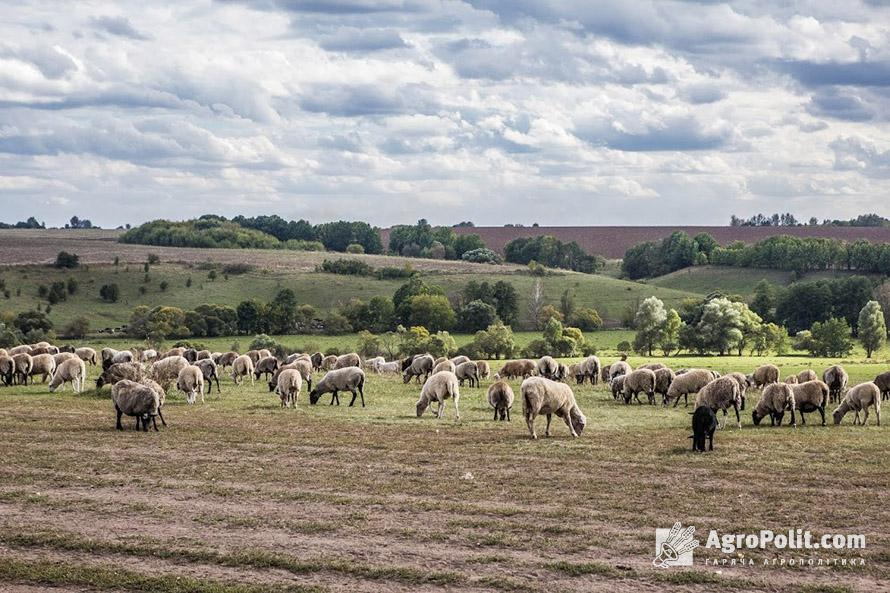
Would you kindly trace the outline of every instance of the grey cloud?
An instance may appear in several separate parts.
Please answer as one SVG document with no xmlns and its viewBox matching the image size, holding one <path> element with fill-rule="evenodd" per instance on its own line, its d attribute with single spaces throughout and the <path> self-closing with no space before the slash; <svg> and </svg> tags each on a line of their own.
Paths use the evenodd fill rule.
<svg viewBox="0 0 890 593">
<path fill-rule="evenodd" d="M 403 113 L 422 113 L 430 111 L 433 107 L 425 93 L 422 85 L 406 85 L 397 88 L 371 85 L 330 85 L 321 84 L 314 86 L 303 92 L 299 100 L 300 107 L 306 111 L 348 117 L 391 115 Z"/>
<path fill-rule="evenodd" d="M 788 74 L 803 84 L 809 86 L 871 86 L 886 87 L 890 86 L 890 61 L 867 62 L 863 61 L 850 63 L 828 62 L 821 63 L 809 61 L 789 61 L 775 61 L 775 66 L 778 70 Z"/>
<path fill-rule="evenodd" d="M 576 135 L 594 146 L 604 146 L 612 149 L 631 152 L 664 151 L 694 151 L 716 149 L 725 146 L 731 137 L 727 130 L 713 131 L 706 131 L 697 120 L 690 116 L 666 118 L 658 123 L 647 125 L 643 131 L 631 131 L 617 126 L 611 121 L 601 121 L 586 125 L 582 124 L 575 131 Z"/>
<path fill-rule="evenodd" d="M 875 117 L 875 111 L 853 90 L 833 88 L 818 91 L 813 95 L 807 107 L 807 111 L 814 116 L 827 117 L 857 122 L 868 121 Z"/>
<path fill-rule="evenodd" d="M 99 17 L 93 17 L 90 22 L 93 28 L 103 31 L 112 35 L 124 37 L 136 40 L 149 40 L 151 37 L 140 32 L 133 27 L 128 18 L 121 16 L 114 17 L 112 16 L 103 16 Z"/>
<path fill-rule="evenodd" d="M 405 48 L 409 46 L 397 31 L 389 29 L 362 29 L 351 27 L 343 27 L 332 33 L 322 35 L 319 39 L 319 45 L 329 51 L 348 51 L 357 52 Z"/>
<path fill-rule="evenodd" d="M 707 104 L 716 102 L 724 99 L 727 95 L 725 91 L 715 84 L 697 84 L 688 86 L 682 89 L 680 95 L 688 102 L 694 104 Z"/>
<path fill-rule="evenodd" d="M 4 45 L 0 45 L 0 57 L 14 58 L 34 65 L 48 79 L 59 79 L 69 72 L 77 69 L 77 65 L 71 57 L 52 47 L 48 47 L 43 45 L 17 49 Z"/>
<path fill-rule="evenodd" d="M 835 168 L 839 170 L 850 170 L 860 172 L 870 177 L 886 179 L 890 178 L 890 150 L 881 151 L 871 142 L 859 137 L 846 137 L 837 139 L 829 144 L 835 155 Z"/>
</svg>

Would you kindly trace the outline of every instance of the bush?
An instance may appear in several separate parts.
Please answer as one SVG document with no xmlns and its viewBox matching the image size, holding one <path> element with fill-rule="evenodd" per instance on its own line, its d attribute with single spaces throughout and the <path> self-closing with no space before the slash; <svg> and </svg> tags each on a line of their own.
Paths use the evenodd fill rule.
<svg viewBox="0 0 890 593">
<path fill-rule="evenodd" d="M 71 320 L 68 324 L 66 324 L 62 330 L 62 335 L 67 338 L 72 339 L 83 339 L 88 334 L 90 327 L 89 320 L 86 318 L 81 316 Z"/>
<path fill-rule="evenodd" d="M 160 281 L 159 288 L 161 292 L 165 292 L 169 286 L 169 282 L 165 280 L 161 282 Z"/>
<path fill-rule="evenodd" d="M 462 260 L 476 263 L 483 263 L 498 264 L 502 263 L 502 258 L 497 253 L 490 249 L 486 248 L 478 248 L 465 252 L 461 257 Z"/>
<path fill-rule="evenodd" d="M 582 307 L 573 313 L 569 321 L 572 325 L 584 331 L 591 331 L 600 329 L 603 324 L 601 317 L 595 309 Z"/>
<path fill-rule="evenodd" d="M 149 253 L 147 257 L 147 263 L 151 265 L 159 264 L 161 260 L 159 256 L 158 255 L 153 253 Z"/>
<path fill-rule="evenodd" d="M 333 260 L 329 260 L 325 259 L 320 267 L 322 271 L 330 273 L 344 275 L 367 276 L 373 275 L 374 271 L 373 267 L 363 261 L 347 259 Z"/>
<path fill-rule="evenodd" d="M 410 265 L 406 264 L 403 268 L 393 267 L 386 267 L 378 268 L 373 275 L 379 280 L 409 278 L 416 273 Z"/>
<path fill-rule="evenodd" d="M 482 330 L 495 323 L 498 318 L 495 307 L 481 300 L 473 300 L 465 305 L 458 311 L 457 318 L 458 327 L 463 331 L 470 333 Z"/>
<path fill-rule="evenodd" d="M 323 321 L 324 333 L 327 335 L 344 335 L 352 332 L 353 330 L 347 318 L 338 313 L 330 313 Z"/>
<path fill-rule="evenodd" d="M 64 251 L 60 251 L 57 255 L 54 265 L 57 268 L 63 268 L 70 269 L 77 268 L 79 264 L 79 256 L 75 254 Z"/>
<path fill-rule="evenodd" d="M 72 277 L 67 280 L 66 287 L 67 292 L 69 295 L 73 295 L 77 293 L 79 289 L 79 282 L 74 278 Z"/>
<path fill-rule="evenodd" d="M 254 336 L 253 340 L 249 343 L 249 349 L 252 350 L 267 349 L 271 350 L 278 345 L 274 339 L 265 334 L 259 334 Z"/>
<path fill-rule="evenodd" d="M 61 281 L 55 281 L 50 287 L 48 292 L 47 299 L 50 304 L 56 304 L 67 299 L 67 291 L 65 282 Z"/>
<path fill-rule="evenodd" d="M 629 341 L 622 341 L 616 347 L 619 352 L 624 353 L 628 353 L 631 351 L 632 347 Z"/>
<path fill-rule="evenodd" d="M 222 270 L 224 274 L 229 275 L 242 275 L 253 271 L 257 268 L 255 265 L 247 263 L 231 263 L 223 266 Z"/>
<path fill-rule="evenodd" d="M 114 283 L 103 285 L 100 289 L 99 295 L 102 300 L 106 302 L 113 303 L 117 302 L 119 299 L 119 294 L 120 294 L 118 285 Z"/>
<path fill-rule="evenodd" d="M 292 239 L 284 242 L 283 245 L 284 249 L 290 250 L 305 251 L 322 252 L 326 251 L 325 247 L 321 242 L 317 241 L 303 240 Z"/>
<path fill-rule="evenodd" d="M 364 254 L 364 248 L 361 244 L 355 243 L 350 243 L 346 248 L 346 253 L 355 254 Z"/>
</svg>

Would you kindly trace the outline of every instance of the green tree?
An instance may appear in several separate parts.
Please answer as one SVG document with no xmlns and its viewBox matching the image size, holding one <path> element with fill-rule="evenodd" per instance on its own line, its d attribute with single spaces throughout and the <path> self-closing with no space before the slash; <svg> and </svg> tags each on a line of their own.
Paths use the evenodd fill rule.
<svg viewBox="0 0 890 593">
<path fill-rule="evenodd" d="M 89 331 L 90 327 L 89 321 L 86 317 L 80 316 L 73 319 L 67 324 L 64 327 L 62 331 L 62 335 L 71 339 L 81 339 L 85 338 Z"/>
<path fill-rule="evenodd" d="M 562 315 L 562 319 L 567 320 L 571 319 L 575 311 L 575 300 L 574 293 L 567 289 L 563 291 L 560 300 L 560 312 Z"/>
<path fill-rule="evenodd" d="M 473 343 L 477 351 L 481 353 L 487 358 L 494 358 L 507 357 L 511 356 L 515 348 L 515 339 L 511 328 L 498 321 L 484 330 L 476 332 Z"/>
<path fill-rule="evenodd" d="M 654 295 L 645 299 L 640 305 L 635 316 L 634 325 L 637 330 L 634 340 L 634 350 L 652 356 L 652 352 L 659 340 L 662 327 L 668 317 L 663 302 Z"/>
<path fill-rule="evenodd" d="M 599 314 L 595 309 L 588 307 L 582 307 L 577 309 L 569 320 L 572 325 L 584 331 L 592 331 L 600 329 L 603 325 L 603 321 Z"/>
<path fill-rule="evenodd" d="M 868 358 L 871 358 L 873 352 L 881 348 L 886 341 L 887 335 L 887 330 L 882 309 L 878 301 L 872 300 L 865 305 L 860 312 L 858 318 L 858 334 Z"/>
<path fill-rule="evenodd" d="M 706 348 L 711 351 L 715 351 L 722 355 L 726 354 L 732 347 L 737 345 L 743 338 L 742 330 L 743 324 L 740 310 L 730 301 L 725 296 L 713 299 L 705 304 L 702 310 L 702 317 L 696 328 Z"/>
<path fill-rule="evenodd" d="M 413 326 L 423 326 L 432 331 L 448 330 L 455 326 L 456 317 L 453 308 L 445 295 L 421 294 L 411 298 L 410 305 L 409 323 Z"/>
<path fill-rule="evenodd" d="M 752 311 L 758 315 L 764 320 L 769 320 L 773 318 L 774 311 L 777 301 L 775 289 L 771 283 L 765 279 L 761 279 L 755 286 L 754 291 L 754 297 L 749 306 Z"/>
<path fill-rule="evenodd" d="M 14 327 L 22 334 L 28 334 L 37 331 L 47 333 L 53 329 L 53 324 L 48 318 L 45 312 L 31 310 L 19 313 L 12 322 Z"/>
<path fill-rule="evenodd" d="M 459 329 L 469 333 L 484 329 L 495 323 L 498 317 L 495 307 L 481 300 L 474 300 L 461 307 L 457 314 L 457 324 Z"/>
<path fill-rule="evenodd" d="M 240 334 L 253 334 L 264 333 L 267 329 L 266 316 L 265 312 L 266 308 L 263 304 L 255 300 L 244 300 L 236 306 L 237 327 Z"/>
<path fill-rule="evenodd" d="M 833 357 L 846 356 L 852 351 L 853 345 L 851 328 L 846 320 L 832 317 L 823 322 L 815 322 L 810 330 L 812 336 L 811 353 L 816 356 Z"/>
<path fill-rule="evenodd" d="M 659 329 L 657 341 L 658 347 L 662 349 L 663 354 L 667 357 L 679 348 L 679 339 L 681 330 L 685 324 L 678 313 L 674 308 L 666 312 L 666 316 Z"/>
<path fill-rule="evenodd" d="M 99 294 L 101 299 L 106 302 L 113 303 L 118 301 L 120 292 L 117 283 L 112 283 L 110 284 L 106 284 L 101 287 Z"/>
<path fill-rule="evenodd" d="M 57 268 L 63 268 L 72 269 L 78 267 L 79 263 L 79 256 L 75 254 L 64 251 L 60 251 L 57 255 L 54 265 Z"/>
<path fill-rule="evenodd" d="M 392 298 L 392 300 L 398 320 L 404 323 L 410 323 L 411 307 L 411 301 L 413 297 L 421 295 L 444 295 L 444 289 L 435 285 L 429 285 L 417 276 L 412 276 L 409 280 L 397 289 Z"/>
</svg>

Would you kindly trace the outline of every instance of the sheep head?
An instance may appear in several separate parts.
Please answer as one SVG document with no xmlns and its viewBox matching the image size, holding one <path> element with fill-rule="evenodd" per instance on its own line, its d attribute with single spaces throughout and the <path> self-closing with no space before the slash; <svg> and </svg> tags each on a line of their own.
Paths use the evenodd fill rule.
<svg viewBox="0 0 890 593">
<path fill-rule="evenodd" d="M 586 418 L 577 405 L 576 405 L 571 408 L 569 416 L 575 433 L 579 436 L 581 435 L 586 425 Z"/>
</svg>

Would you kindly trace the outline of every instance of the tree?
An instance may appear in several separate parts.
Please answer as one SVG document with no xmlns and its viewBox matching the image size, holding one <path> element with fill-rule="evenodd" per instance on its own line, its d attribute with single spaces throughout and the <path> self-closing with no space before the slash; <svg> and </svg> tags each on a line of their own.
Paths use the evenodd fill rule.
<svg viewBox="0 0 890 593">
<path fill-rule="evenodd" d="M 426 284 L 419 276 L 412 276 L 409 280 L 397 289 L 392 298 L 393 305 L 398 318 L 403 323 L 410 323 L 411 307 L 411 301 L 415 296 L 424 295 L 444 295 L 444 291 L 440 286 Z"/>
<path fill-rule="evenodd" d="M 73 253 L 69 253 L 65 251 L 60 251 L 57 255 L 54 265 L 57 268 L 65 268 L 70 269 L 77 268 L 79 264 L 79 256 Z"/>
<path fill-rule="evenodd" d="M 602 318 L 595 309 L 587 307 L 581 307 L 575 311 L 573 315 L 569 320 L 570 324 L 584 331 L 591 331 L 600 329 L 603 324 Z"/>
<path fill-rule="evenodd" d="M 657 341 L 657 345 L 661 348 L 663 353 L 666 357 L 670 356 L 672 352 L 678 349 L 680 332 L 684 324 L 678 313 L 675 309 L 670 309 L 667 314 L 659 329 Z"/>
<path fill-rule="evenodd" d="M 725 354 L 742 339 L 742 323 L 740 311 L 731 301 L 724 297 L 720 297 L 711 300 L 703 307 L 701 320 L 696 329 L 701 336 L 703 344 L 708 350 L 717 352 L 721 355 Z"/>
<path fill-rule="evenodd" d="M 120 292 L 117 283 L 112 283 L 103 285 L 100 289 L 99 295 L 102 300 L 106 302 L 113 303 L 118 301 Z"/>
<path fill-rule="evenodd" d="M 17 315 L 12 322 L 14 327 L 22 334 L 28 334 L 37 331 L 46 333 L 52 330 L 53 324 L 48 318 L 45 312 L 33 310 L 21 312 Z"/>
<path fill-rule="evenodd" d="M 484 329 L 493 324 L 497 319 L 497 313 L 495 307 L 481 300 L 473 300 L 465 305 L 458 311 L 457 318 L 457 322 L 458 326 L 461 330 L 469 333 Z"/>
<path fill-rule="evenodd" d="M 541 310 L 544 305 L 544 295 L 542 282 L 540 279 L 536 279 L 532 289 L 531 295 L 529 301 L 529 314 L 530 318 L 535 325 L 535 329 L 540 329 L 542 322 L 540 321 L 541 315 L 540 316 Z"/>
<path fill-rule="evenodd" d="M 362 330 L 358 332 L 357 353 L 366 358 L 378 356 L 381 352 L 381 343 L 379 337 L 366 330 Z"/>
<path fill-rule="evenodd" d="M 865 305 L 860 312 L 858 319 L 858 334 L 868 358 L 871 358 L 873 352 L 881 348 L 886 341 L 887 335 L 887 329 L 884 318 L 884 314 L 878 301 L 872 300 Z"/>
<path fill-rule="evenodd" d="M 749 308 L 744 302 L 733 302 L 733 307 L 738 311 L 739 317 L 739 328 L 741 335 L 736 345 L 738 349 L 738 355 L 742 356 L 743 350 L 746 346 L 758 333 L 762 325 L 762 321 L 761 317 L 749 309 Z"/>
<path fill-rule="evenodd" d="M 489 326 L 484 330 L 476 332 L 473 343 L 476 349 L 487 358 L 499 358 L 502 356 L 507 357 L 511 356 L 515 348 L 515 342 L 512 329 L 500 322 Z"/>
<path fill-rule="evenodd" d="M 852 351 L 853 345 L 851 328 L 846 320 L 832 317 L 823 322 L 815 322 L 811 329 L 811 353 L 815 356 L 833 357 L 846 356 Z"/>
<path fill-rule="evenodd" d="M 294 329 L 296 318 L 296 309 L 298 304 L 295 292 L 291 289 L 287 288 L 279 290 L 273 300 L 269 303 L 267 313 L 269 320 L 270 329 L 273 333 L 282 334 L 290 332 Z"/>
<path fill-rule="evenodd" d="M 512 325 L 516 323 L 518 319 L 518 305 L 519 299 L 518 294 L 513 284 L 500 280 L 493 285 L 493 295 L 494 303 L 489 303 L 494 305 L 496 309 L 498 317 L 507 325 Z"/>
<path fill-rule="evenodd" d="M 552 305 L 547 304 L 540 309 L 538 320 L 539 327 L 545 327 L 547 323 L 550 319 L 555 319 L 561 322 L 565 320 L 558 309 Z"/>
<path fill-rule="evenodd" d="M 663 302 L 654 295 L 645 299 L 640 305 L 635 316 L 634 324 L 637 330 L 634 341 L 634 348 L 637 352 L 646 353 L 650 356 L 659 339 L 662 326 L 668 317 Z"/>
<path fill-rule="evenodd" d="M 261 303 L 255 300 L 248 300 L 240 302 L 236 308 L 237 326 L 239 333 L 246 334 L 253 334 L 264 333 L 267 329 L 265 310 L 265 306 Z"/>
<path fill-rule="evenodd" d="M 772 319 L 777 300 L 774 287 L 768 280 L 762 279 L 755 285 L 754 292 L 754 297 L 749 306 L 752 311 L 758 315 L 764 320 Z"/>
<path fill-rule="evenodd" d="M 779 355 L 785 354 L 787 350 L 788 334 L 786 329 L 773 323 L 765 323 L 760 326 L 752 339 L 750 344 L 752 353 L 762 356 L 769 351 L 773 351 Z M 803 333 L 809 334 L 809 331 Z"/>
<path fill-rule="evenodd" d="M 411 298 L 410 303 L 409 323 L 413 326 L 423 326 L 432 331 L 449 330 L 455 325 L 456 317 L 453 309 L 449 301 L 444 295 L 421 294 Z"/>
<path fill-rule="evenodd" d="M 575 310 L 575 300 L 574 293 L 567 289 L 565 289 L 560 298 L 560 311 L 564 320 L 570 320 Z"/>
</svg>

